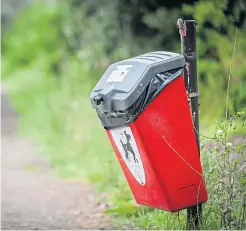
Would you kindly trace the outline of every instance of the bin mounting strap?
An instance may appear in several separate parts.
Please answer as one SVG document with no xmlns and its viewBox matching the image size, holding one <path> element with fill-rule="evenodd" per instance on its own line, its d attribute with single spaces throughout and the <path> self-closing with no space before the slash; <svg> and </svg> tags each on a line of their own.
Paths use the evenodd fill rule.
<svg viewBox="0 0 246 231">
<path fill-rule="evenodd" d="M 197 97 L 201 94 L 200 93 L 198 90 L 197 92 L 187 93 L 189 98 Z"/>
</svg>

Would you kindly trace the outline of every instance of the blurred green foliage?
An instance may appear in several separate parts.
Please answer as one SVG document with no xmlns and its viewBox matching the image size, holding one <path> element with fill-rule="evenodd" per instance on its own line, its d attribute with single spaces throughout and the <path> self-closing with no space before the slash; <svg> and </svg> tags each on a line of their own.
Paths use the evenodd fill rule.
<svg viewBox="0 0 246 231">
<path fill-rule="evenodd" d="M 36 1 L 18 15 L 11 26 L 4 32 L 2 44 L 3 65 L 3 83 L 18 112 L 22 115 L 20 127 L 23 133 L 32 137 L 41 144 L 50 160 L 60 175 L 67 177 L 83 178 L 97 183 L 101 190 L 110 191 L 112 195 L 110 199 L 116 207 L 107 212 L 128 213 L 136 211 L 135 204 L 103 130 L 98 119 L 89 102 L 89 93 L 108 65 L 112 62 L 153 50 L 165 50 L 179 52 L 180 48 L 179 36 L 176 26 L 176 18 L 193 18 L 198 21 L 197 30 L 197 36 L 198 64 L 202 127 L 213 127 L 216 120 L 223 119 L 226 104 L 225 99 L 230 66 L 232 66 L 232 74 L 229 94 L 231 112 L 246 109 L 246 68 L 244 64 L 246 57 L 246 45 L 245 41 L 246 29 L 242 26 L 237 29 L 236 51 L 232 63 L 231 60 L 236 29 L 233 22 L 233 18 L 223 14 L 227 1 L 199 1 L 191 5 L 185 5 L 171 9 L 164 6 L 160 7 L 155 11 L 142 7 L 138 7 L 136 1 L 131 4 L 127 1 L 116 0 L 112 1 L 102 0 L 68 1 L 50 2 Z M 185 220 L 181 215 L 179 223 L 175 223 L 177 218 L 162 212 L 157 211 L 150 213 L 144 210 L 137 210 L 134 221 L 143 228 L 181 228 Z M 155 225 L 147 226 L 155 220 Z"/>
<path fill-rule="evenodd" d="M 184 7 L 184 11 L 193 15 L 198 22 L 197 30 L 198 34 L 198 57 L 199 63 L 198 67 L 200 82 L 200 90 L 202 93 L 201 101 L 202 109 L 202 114 L 208 114 L 208 119 L 211 120 L 217 115 L 221 117 L 225 109 L 225 99 L 230 67 L 232 67 L 232 71 L 229 94 L 230 94 L 230 103 L 233 107 L 234 111 L 238 111 L 241 109 L 246 107 L 246 67 L 243 63 L 246 55 L 246 44 L 244 39 L 246 35 L 246 28 L 238 29 L 237 37 L 235 38 L 236 30 L 235 26 L 232 23 L 232 19 L 224 14 L 223 11 L 226 5 L 226 1 L 201 1 L 192 7 L 188 5 Z M 236 38 L 235 54 L 232 61 L 233 45 Z M 210 23 L 209 29 L 205 27 Z M 205 110 L 205 106 L 207 109 L 209 105 L 209 110 Z"/>
<path fill-rule="evenodd" d="M 3 48 L 4 60 L 7 62 L 4 66 L 4 78 L 7 73 L 14 71 L 35 63 L 44 71 L 50 72 L 57 69 L 61 61 L 63 44 L 64 44 L 61 32 L 61 29 L 63 21 L 63 16 L 61 13 L 61 7 L 54 5 L 49 5 L 48 7 L 40 2 L 32 5 L 31 8 L 25 8 L 16 18 L 12 26 L 3 35 Z"/>
<path fill-rule="evenodd" d="M 236 111 L 246 108 L 246 68 L 243 64 L 246 52 L 246 45 L 244 41 L 246 31 L 244 27 L 238 28 L 235 55 L 232 62 L 233 43 L 236 29 L 233 23 L 233 17 L 224 14 L 227 5 L 225 0 L 221 1 L 200 1 L 193 5 L 184 5 L 180 8 L 169 9 L 162 6 L 155 11 L 149 11 L 143 8 L 128 4 L 118 0 L 114 1 L 100 0 L 100 4 L 94 0 L 78 1 L 74 0 L 70 2 L 64 1 L 59 4 L 46 4 L 39 2 L 28 7 L 19 14 L 12 26 L 4 35 L 3 40 L 4 68 L 4 77 L 10 72 L 34 63 L 48 75 L 50 74 L 59 76 L 66 71 L 70 57 L 75 57 L 79 62 L 91 67 L 94 73 L 88 78 L 88 82 L 95 83 L 105 68 L 114 61 L 143 53 L 148 51 L 160 49 L 179 52 L 179 36 L 175 24 L 178 17 L 193 18 L 198 21 L 197 31 L 198 59 L 198 67 L 201 96 L 201 115 L 209 121 L 221 118 L 225 110 L 225 97 L 230 66 L 232 66 L 232 75 L 230 87 L 230 104 L 235 112 Z M 139 22 L 135 19 L 139 12 L 142 12 Z M 143 29 L 137 28 L 135 24 L 142 24 Z"/>
</svg>

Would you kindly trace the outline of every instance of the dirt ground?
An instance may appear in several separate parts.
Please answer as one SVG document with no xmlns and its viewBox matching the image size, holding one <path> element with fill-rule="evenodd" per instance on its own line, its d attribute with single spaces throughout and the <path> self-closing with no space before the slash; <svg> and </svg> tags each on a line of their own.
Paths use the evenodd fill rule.
<svg viewBox="0 0 246 231">
<path fill-rule="evenodd" d="M 90 185 L 84 183 L 68 181 L 59 178 L 55 175 L 55 171 L 49 165 L 46 159 L 41 155 L 36 153 L 35 145 L 29 140 L 18 135 L 16 127 L 17 121 L 17 116 L 6 97 L 1 92 L 1 118 L 2 116 L 1 127 L 2 138 L 1 141 L 1 162 L 2 166 L 1 177 L 1 228 L 9 230 L 18 229 L 107 229 L 114 228 L 111 223 L 109 217 L 103 213 L 107 206 L 103 201 L 105 195 L 95 193 Z"/>
</svg>

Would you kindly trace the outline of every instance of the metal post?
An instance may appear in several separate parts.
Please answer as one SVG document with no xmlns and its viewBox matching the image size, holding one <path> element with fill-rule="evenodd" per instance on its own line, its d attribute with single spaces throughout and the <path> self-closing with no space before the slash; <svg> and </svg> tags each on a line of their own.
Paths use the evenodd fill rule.
<svg viewBox="0 0 246 231">
<path fill-rule="evenodd" d="M 197 68 L 196 45 L 196 20 L 187 20 L 183 21 L 182 19 L 178 19 L 177 24 L 179 31 L 181 39 L 181 49 L 182 53 L 185 57 L 186 65 L 184 72 L 184 76 L 187 92 L 189 94 L 190 104 L 193 120 L 198 148 L 200 153 L 199 127 L 198 95 L 199 97 L 197 82 Z M 199 205 L 187 208 L 187 229 L 198 229 L 201 224 L 202 212 L 202 206 L 200 203 Z"/>
</svg>

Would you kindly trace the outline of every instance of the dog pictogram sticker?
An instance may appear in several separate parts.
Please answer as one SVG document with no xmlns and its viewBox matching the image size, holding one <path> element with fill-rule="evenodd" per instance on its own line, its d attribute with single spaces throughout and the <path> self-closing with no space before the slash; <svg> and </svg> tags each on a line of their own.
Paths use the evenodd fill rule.
<svg viewBox="0 0 246 231">
<path fill-rule="evenodd" d="M 134 177 L 141 185 L 145 185 L 146 181 L 145 176 L 145 174 L 139 151 L 132 132 L 130 127 L 127 126 L 119 128 L 113 129 L 110 131 L 114 141 L 122 157 L 130 171 Z"/>
</svg>

